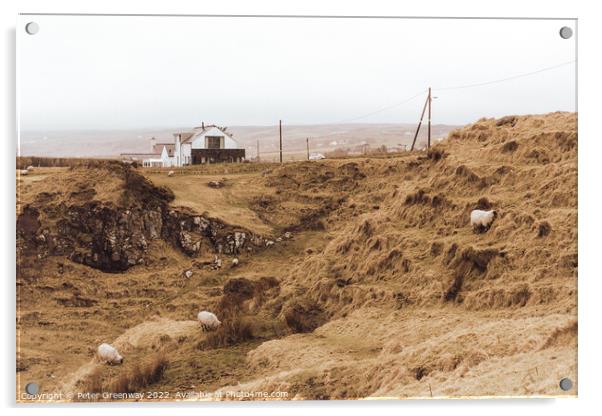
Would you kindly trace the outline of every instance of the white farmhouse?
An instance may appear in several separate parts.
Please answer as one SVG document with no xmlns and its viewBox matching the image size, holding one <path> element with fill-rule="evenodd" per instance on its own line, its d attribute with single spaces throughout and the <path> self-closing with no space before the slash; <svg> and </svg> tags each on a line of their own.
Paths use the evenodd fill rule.
<svg viewBox="0 0 602 416">
<path fill-rule="evenodd" d="M 158 143 L 153 137 L 150 144 L 151 152 L 147 154 L 122 154 L 123 157 L 127 157 L 133 160 L 141 160 L 143 165 L 147 167 L 159 166 L 164 167 L 178 167 L 195 164 L 229 162 L 242 162 L 245 158 L 245 149 L 240 147 L 239 143 L 227 132 L 226 128 L 213 125 L 207 125 L 203 123 L 200 127 L 196 127 L 190 131 L 174 133 L 172 143 Z"/>
</svg>

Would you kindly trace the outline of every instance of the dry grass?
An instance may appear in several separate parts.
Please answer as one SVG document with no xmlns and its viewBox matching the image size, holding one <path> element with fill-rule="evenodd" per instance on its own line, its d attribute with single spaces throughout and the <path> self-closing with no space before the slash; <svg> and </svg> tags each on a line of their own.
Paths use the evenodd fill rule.
<svg viewBox="0 0 602 416">
<path fill-rule="evenodd" d="M 255 339 L 252 323 L 249 318 L 239 317 L 232 317 L 225 322 L 215 331 L 208 332 L 205 339 L 198 343 L 197 348 L 202 349 L 223 348 Z"/>
<path fill-rule="evenodd" d="M 138 391 L 158 382 L 161 380 L 168 365 L 168 361 L 165 355 L 161 354 L 158 354 L 142 365 L 136 364 L 130 372 L 123 374 L 110 384 L 111 391 L 116 392 L 133 392 Z"/>
<path fill-rule="evenodd" d="M 80 384 L 82 391 L 86 392 L 95 393 L 100 393 L 105 391 L 103 383 L 103 373 L 102 368 L 97 368 L 88 376 Z"/>
<path fill-rule="evenodd" d="M 262 319 L 250 312 L 251 303 L 256 310 L 268 299 L 275 297 L 279 290 L 280 281 L 272 277 L 262 277 L 256 280 L 252 280 L 242 277 L 229 279 L 224 285 L 222 297 L 216 309 L 223 323 L 215 330 L 208 332 L 205 338 L 196 345 L 200 349 L 222 348 L 250 341 L 258 337 L 259 326 L 256 321 Z"/>
<path fill-rule="evenodd" d="M 210 216 L 219 218 L 228 223 L 240 226 L 261 234 L 269 234 L 273 231 L 271 227 L 262 222 L 255 212 L 248 208 L 250 198 L 258 194 L 270 193 L 256 179 L 258 173 L 244 174 L 228 174 L 225 187 L 219 189 L 209 188 L 208 183 L 212 181 L 223 181 L 224 175 L 199 174 L 195 171 L 183 169 L 180 173 L 172 177 L 168 177 L 166 173 L 159 173 L 147 174 L 148 178 L 157 185 L 169 187 L 174 193 L 176 198 L 172 205 L 187 207 L 199 213 L 208 212 Z"/>
<path fill-rule="evenodd" d="M 162 378 L 169 364 L 166 356 L 162 353 L 158 353 L 140 364 L 136 363 L 134 366 L 128 369 L 124 369 L 116 376 L 105 379 L 105 373 L 102 368 L 97 369 L 85 379 L 81 385 L 81 391 L 86 392 L 98 392 L 129 393 L 138 392 L 162 380 Z"/>
<path fill-rule="evenodd" d="M 21 258 L 21 266 L 34 273 L 18 273 L 19 389 L 31 378 L 57 390 L 90 360 L 89 346 L 112 340 L 141 340 L 135 353 L 126 355 L 126 367 L 103 367 L 103 387 L 125 374 L 121 385 L 137 384 L 154 377 L 130 374 L 136 361 L 167 347 L 171 366 L 154 387 L 169 390 L 206 386 L 290 391 L 290 396 L 334 398 L 536 394 L 576 394 L 558 391 L 558 376 L 576 379 L 576 350 L 577 214 L 577 154 L 576 115 L 556 113 L 543 116 L 519 116 L 502 121 L 485 119 L 456 131 L 428 154 L 414 152 L 383 158 L 357 158 L 272 166 L 268 172 L 179 174 L 172 179 L 161 173 L 156 181 L 173 189 L 177 200 L 197 204 L 195 209 L 226 210 L 230 221 L 238 224 L 237 208 L 257 216 L 259 225 L 279 230 L 294 227 L 293 237 L 259 253 L 245 254 L 239 267 L 206 270 L 195 266 L 192 260 L 160 240 L 149 245 L 151 263 L 131 268 L 125 273 L 109 275 L 59 257 Z M 93 187 L 98 200 L 112 200 L 124 190 L 122 180 L 93 171 L 57 171 L 36 182 L 24 177 L 24 199 L 74 203 L 68 193 Z M 468 220 L 471 209 L 497 209 L 499 216 L 487 232 L 474 234 Z M 217 311 L 224 324 L 220 331 L 203 334 L 191 322 L 202 309 Z M 303 322 L 292 311 L 320 310 L 315 321 Z M 210 189 L 206 180 L 227 178 L 225 188 Z M 158 316 L 168 320 L 160 326 L 147 324 Z M 182 279 L 182 270 L 195 269 L 192 279 Z M 64 299 L 87 299 L 91 302 L 68 302 Z M 44 341 L 61 336 L 61 344 Z M 268 327 L 277 320 L 279 332 Z M 286 315 L 296 330 L 286 327 Z M 295 308 L 295 301 L 310 305 Z M 279 284 L 264 279 L 272 275 Z M 244 222 L 257 221 L 242 215 Z M 98 380 L 89 388 L 99 389 Z"/>
<path fill-rule="evenodd" d="M 25 169 L 30 166 L 34 166 L 34 168 L 44 168 L 67 167 L 78 166 L 90 162 L 94 162 L 100 160 L 109 160 L 107 159 L 83 158 L 46 157 L 29 156 L 25 157 L 21 156 L 22 157 L 17 157 L 16 162 L 17 169 Z"/>
</svg>

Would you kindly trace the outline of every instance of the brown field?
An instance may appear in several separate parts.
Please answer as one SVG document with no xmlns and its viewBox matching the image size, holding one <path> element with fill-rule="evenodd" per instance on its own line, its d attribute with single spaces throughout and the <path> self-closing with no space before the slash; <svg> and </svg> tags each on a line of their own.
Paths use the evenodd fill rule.
<svg viewBox="0 0 602 416">
<path fill-rule="evenodd" d="M 19 394 L 30 380 L 40 383 L 42 392 L 133 391 L 170 392 L 163 399 L 183 399 L 176 392 L 227 392 L 248 391 L 287 392 L 285 399 L 325 399 L 577 395 L 577 150 L 576 113 L 552 113 L 547 115 L 484 119 L 455 131 L 428 152 L 409 152 L 388 157 L 329 159 L 317 162 L 199 166 L 178 170 L 172 178 L 165 171 L 136 169 L 108 162 L 70 168 L 41 168 L 17 179 L 19 196 L 17 234 L 17 387 Z M 473 208 L 496 209 L 500 214 L 489 231 L 475 235 L 468 221 Z M 108 366 L 94 360 L 94 348 L 104 341 L 114 344 L 126 358 L 122 366 Z M 194 318 L 201 309 L 214 310 L 224 323 L 217 332 L 203 333 Z M 249 237 L 237 253 L 218 253 L 235 231 Z M 209 221 L 210 233 L 197 232 L 194 217 Z M 574 388 L 564 393 L 557 385 L 564 376 L 573 379 Z M 208 181 L 223 181 L 224 187 L 211 188 Z M 223 262 L 221 268 L 213 265 L 216 254 Z M 239 267 L 230 267 L 233 256 L 240 260 Z M 200 243 L 191 249 L 190 240 Z"/>
</svg>

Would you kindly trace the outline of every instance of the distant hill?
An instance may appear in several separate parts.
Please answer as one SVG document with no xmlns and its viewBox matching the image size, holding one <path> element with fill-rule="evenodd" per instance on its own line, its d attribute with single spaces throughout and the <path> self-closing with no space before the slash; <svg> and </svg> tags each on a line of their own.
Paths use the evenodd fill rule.
<svg viewBox="0 0 602 416">
<path fill-rule="evenodd" d="M 54 131 L 25 131 L 21 133 L 19 149 L 21 156 L 77 157 L 115 157 L 121 153 L 136 152 L 145 152 L 149 150 L 149 139 L 155 136 L 158 140 L 172 141 L 174 132 L 187 130 L 194 126 L 184 127 L 129 130 L 76 130 Z M 410 145 L 416 128 L 416 124 L 339 124 L 317 125 L 290 125 L 283 124 L 283 147 L 286 158 L 303 158 L 306 152 L 306 138 L 310 138 L 310 151 L 323 153 L 337 149 L 353 148 L 364 144 L 374 148 L 384 145 L 390 147 L 401 145 Z M 278 125 L 272 126 L 229 126 L 228 130 L 241 145 L 247 149 L 247 157 L 252 158 L 256 156 L 257 143 L 259 140 L 260 154 L 264 160 L 274 159 L 278 156 L 279 136 Z M 432 125 L 432 139 L 446 137 L 448 133 L 459 126 L 449 125 Z M 426 141 L 426 126 L 423 125 L 417 143 L 419 147 Z"/>
</svg>

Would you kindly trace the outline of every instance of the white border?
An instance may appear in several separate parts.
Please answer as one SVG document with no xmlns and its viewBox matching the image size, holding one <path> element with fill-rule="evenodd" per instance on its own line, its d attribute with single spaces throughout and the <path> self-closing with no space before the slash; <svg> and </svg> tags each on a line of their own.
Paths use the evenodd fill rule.
<svg viewBox="0 0 602 416">
<path fill-rule="evenodd" d="M 3 0 L 0 4 L 3 38 L 2 76 L 4 96 L 2 107 L 2 182 L 5 202 L 2 206 L 3 236 L 0 248 L 4 270 L 2 337 L 3 373 L 0 390 L 5 407 L 10 407 L 8 414 L 44 413 L 49 415 L 98 414 L 124 407 L 117 404 L 84 410 L 82 406 L 25 407 L 14 408 L 15 372 L 15 301 L 14 297 L 15 185 L 14 174 L 16 148 L 15 83 L 15 21 L 18 12 L 79 13 L 236 14 L 371 15 L 473 17 L 562 17 L 579 19 L 579 202 L 579 399 L 411 401 L 391 402 L 356 402 L 234 403 L 179 404 L 177 411 L 182 414 L 217 413 L 224 415 L 245 413 L 250 415 L 323 413 L 341 411 L 352 415 L 375 411 L 386 414 L 417 412 L 421 414 L 460 413 L 464 415 L 487 413 L 493 415 L 524 411 L 549 415 L 582 412 L 588 415 L 588 410 L 601 408 L 596 402 L 600 376 L 600 323 L 602 296 L 601 277 L 597 262 L 601 232 L 599 221 L 600 166 L 602 161 L 602 121 L 600 104 L 602 94 L 599 75 L 602 71 L 600 63 L 599 42 L 602 37 L 601 16 L 596 7 L 596 2 L 507 0 L 500 2 L 457 0 L 451 1 L 439 0 L 412 2 L 341 0 L 283 0 L 225 1 L 161 0 L 96 0 L 92 1 L 64 0 Z M 144 406 L 140 408 L 129 407 L 126 412 L 160 415 L 176 410 L 168 405 Z"/>
</svg>

